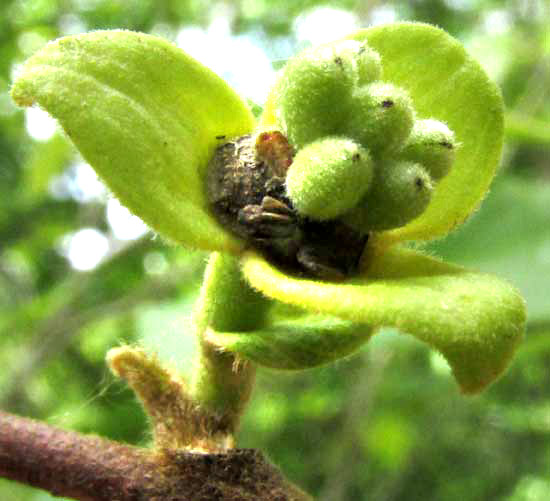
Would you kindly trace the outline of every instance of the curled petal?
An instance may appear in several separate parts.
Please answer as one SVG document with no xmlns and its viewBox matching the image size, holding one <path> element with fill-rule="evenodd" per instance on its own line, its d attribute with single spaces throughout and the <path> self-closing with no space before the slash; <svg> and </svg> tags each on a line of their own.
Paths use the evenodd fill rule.
<svg viewBox="0 0 550 501">
<path fill-rule="evenodd" d="M 220 348 L 237 354 L 242 357 L 253 361 L 262 366 L 278 369 L 295 370 L 310 368 L 329 363 L 353 353 L 371 337 L 373 330 L 370 326 L 362 325 L 336 318 L 308 316 L 307 317 L 273 324 L 256 330 L 243 332 L 218 332 L 210 330 L 206 337 L 209 342 Z"/>
<path fill-rule="evenodd" d="M 433 118 L 444 122 L 454 132 L 458 145 L 455 162 L 449 174 L 440 182 L 428 208 L 422 215 L 403 227 L 380 234 L 379 244 L 383 246 L 406 240 L 428 240 L 445 235 L 455 227 L 463 223 L 478 206 L 486 193 L 500 161 L 503 132 L 503 104 L 499 90 L 476 61 L 471 58 L 459 42 L 441 29 L 425 24 L 408 22 L 383 25 L 358 31 L 347 38 L 364 41 L 381 56 L 382 68 L 382 80 L 404 88 L 411 97 L 419 119 Z M 261 121 L 266 126 L 276 122 L 275 95 L 268 98 Z"/>
<path fill-rule="evenodd" d="M 81 35 L 61 38 L 45 46 L 25 64 L 12 89 L 12 97 L 21 106 L 39 105 L 56 118 L 82 154 L 122 203 L 162 235 L 176 242 L 209 250 L 239 251 L 241 244 L 221 229 L 208 212 L 204 183 L 205 169 L 214 150 L 221 140 L 250 132 L 254 125 L 254 120 L 246 105 L 223 80 L 173 45 L 157 37 L 126 31 L 99 31 Z"/>
<path fill-rule="evenodd" d="M 498 377 L 507 366 L 523 334 L 526 314 L 523 299 L 512 287 L 492 276 L 469 271 L 440 261 L 410 250 L 395 248 L 374 258 L 368 275 L 340 284 L 291 277 L 282 273 L 255 254 L 245 254 L 242 270 L 250 284 L 267 296 L 303 309 L 337 317 L 358 324 L 369 325 L 373 328 L 391 326 L 413 335 L 441 352 L 451 366 L 462 391 L 472 393 L 480 391 Z"/>
</svg>

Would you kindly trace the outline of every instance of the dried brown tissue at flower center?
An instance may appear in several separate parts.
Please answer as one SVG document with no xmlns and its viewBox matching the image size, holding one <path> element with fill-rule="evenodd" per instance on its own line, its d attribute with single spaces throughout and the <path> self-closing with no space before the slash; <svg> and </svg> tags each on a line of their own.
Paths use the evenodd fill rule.
<svg viewBox="0 0 550 501">
<path fill-rule="evenodd" d="M 303 217 L 298 214 L 286 194 L 285 177 L 294 155 L 293 148 L 279 131 L 261 132 L 258 136 L 245 135 L 225 143 L 218 147 L 208 167 L 207 191 L 212 209 L 219 222 L 232 233 L 245 240 L 251 246 L 261 251 L 265 257 L 287 271 L 297 275 L 325 279 L 340 280 L 357 272 L 359 261 L 369 235 L 363 235 L 336 220 L 320 222 Z"/>
</svg>

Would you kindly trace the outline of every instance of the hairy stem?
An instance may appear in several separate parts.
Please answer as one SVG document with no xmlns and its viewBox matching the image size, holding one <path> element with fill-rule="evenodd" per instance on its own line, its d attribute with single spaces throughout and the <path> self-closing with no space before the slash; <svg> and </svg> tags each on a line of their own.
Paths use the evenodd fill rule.
<svg viewBox="0 0 550 501">
<path fill-rule="evenodd" d="M 245 282 L 242 276 L 239 263 L 236 259 L 225 254 L 214 253 L 211 257 L 207 270 L 195 319 L 197 335 L 200 347 L 199 359 L 196 363 L 191 393 L 195 401 L 216 418 L 206 425 L 212 435 L 225 434 L 231 438 L 238 427 L 239 420 L 250 397 L 254 383 L 255 371 L 253 364 L 240 360 L 232 354 L 222 352 L 207 341 L 206 336 L 208 329 L 225 332 L 253 330 L 262 324 L 269 302 Z"/>
</svg>

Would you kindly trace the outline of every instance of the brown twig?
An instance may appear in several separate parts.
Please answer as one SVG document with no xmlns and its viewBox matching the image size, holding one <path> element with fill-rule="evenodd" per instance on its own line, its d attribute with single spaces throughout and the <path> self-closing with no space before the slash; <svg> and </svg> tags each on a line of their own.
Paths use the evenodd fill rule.
<svg viewBox="0 0 550 501">
<path fill-rule="evenodd" d="M 268 463 L 258 451 L 247 449 L 235 449 L 223 454 L 199 454 L 178 450 L 166 450 L 158 451 L 128 446 L 100 438 L 63 430 L 29 419 L 16 416 L 0 411 L 0 476 L 46 490 L 55 495 L 73 498 L 82 501 L 212 501 L 260 501 L 301 501 L 312 500 L 308 496 L 286 481 L 277 469 Z"/>
</svg>

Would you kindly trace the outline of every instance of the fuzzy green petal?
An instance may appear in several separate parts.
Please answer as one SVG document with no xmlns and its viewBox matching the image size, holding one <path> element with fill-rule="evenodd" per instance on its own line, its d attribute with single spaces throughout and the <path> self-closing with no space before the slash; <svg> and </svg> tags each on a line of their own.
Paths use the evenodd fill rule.
<svg viewBox="0 0 550 501">
<path fill-rule="evenodd" d="M 512 287 L 492 276 L 469 271 L 434 259 L 413 251 L 395 248 L 373 259 L 368 277 L 361 277 L 342 284 L 329 283 L 286 276 L 255 254 L 246 254 L 243 263 L 244 273 L 251 285 L 269 297 L 304 309 L 338 317 L 359 324 L 367 324 L 373 327 L 393 326 L 422 340 L 441 352 L 447 359 L 462 390 L 467 393 L 477 393 L 497 378 L 507 366 L 524 332 L 525 308 L 523 300 Z"/>
<path fill-rule="evenodd" d="M 295 370 L 310 368 L 329 363 L 353 353 L 369 339 L 373 333 L 373 328 L 336 318 L 327 317 L 307 316 L 296 320 L 277 323 L 257 330 L 244 332 L 221 332 L 209 331 L 207 337 L 208 341 L 224 350 L 233 352 L 246 359 L 252 360 L 262 366 L 276 369 Z"/>
<path fill-rule="evenodd" d="M 380 54 L 383 69 L 382 80 L 404 88 L 412 98 L 418 117 L 424 119 L 432 118 L 445 122 L 454 133 L 459 144 L 455 162 L 449 174 L 440 182 L 428 209 L 421 216 L 402 228 L 381 234 L 381 242 L 393 243 L 405 240 L 427 240 L 444 235 L 463 222 L 477 207 L 485 194 L 498 166 L 501 152 L 503 131 L 503 105 L 499 90 L 489 79 L 479 64 L 470 57 L 459 42 L 442 30 L 433 26 L 419 23 L 393 23 L 359 31 L 347 37 L 360 41 L 367 41 L 370 47 Z M 264 126 L 275 122 L 275 97 L 270 95 L 261 120 Z"/>
<path fill-rule="evenodd" d="M 124 204 L 156 231 L 173 241 L 209 250 L 239 251 L 240 243 L 222 230 L 208 213 L 203 181 L 205 168 L 219 140 L 215 136 L 233 137 L 250 132 L 254 125 L 254 120 L 246 105 L 223 80 L 170 43 L 152 36 L 126 31 L 98 31 L 87 34 L 62 38 L 47 45 L 25 64 L 12 89 L 12 97 L 21 106 L 39 105 L 56 118 L 82 154 Z"/>
<path fill-rule="evenodd" d="M 419 118 L 435 118 L 446 123 L 454 133 L 459 144 L 455 162 L 449 174 L 440 182 L 429 207 L 421 216 L 403 228 L 392 231 L 390 237 L 391 241 L 408 240 L 424 240 L 444 235 L 463 222 L 476 209 L 486 193 L 500 161 L 503 135 L 503 105 L 500 92 L 477 62 L 470 57 L 460 43 L 442 30 L 426 24 L 400 23 L 392 25 L 380 26 L 354 33 L 350 38 L 368 41 L 369 45 L 381 55 L 383 66 L 383 79 L 405 88 L 413 100 Z"/>
</svg>

